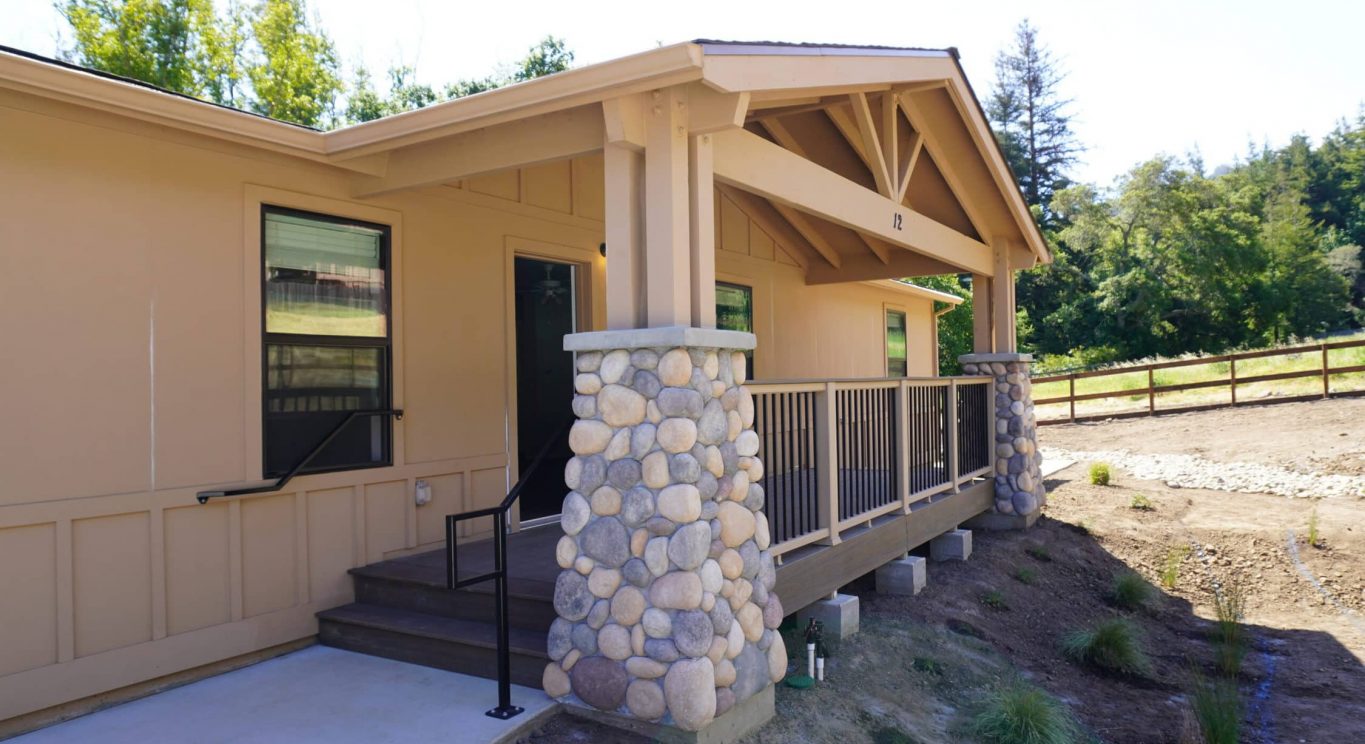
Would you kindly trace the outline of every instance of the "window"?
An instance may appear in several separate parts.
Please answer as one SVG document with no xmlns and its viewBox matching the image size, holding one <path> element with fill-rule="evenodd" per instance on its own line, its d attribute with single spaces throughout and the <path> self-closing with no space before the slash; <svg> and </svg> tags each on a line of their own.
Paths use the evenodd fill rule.
<svg viewBox="0 0 1365 744">
<path fill-rule="evenodd" d="M 265 476 L 284 475 L 310 452 L 352 411 L 390 408 L 391 334 L 389 312 L 389 271 L 390 229 L 384 226 L 268 206 L 262 209 L 263 281 L 263 435 Z M 353 419 L 310 464 L 305 473 L 391 464 L 391 421 L 386 417 L 376 416 Z"/>
<path fill-rule="evenodd" d="M 903 311 L 890 310 L 886 311 L 886 343 L 887 377 L 906 377 L 908 372 L 907 357 L 906 315 Z"/>
<path fill-rule="evenodd" d="M 750 287 L 716 281 L 716 317 L 718 329 L 753 333 L 753 312 L 752 291 Z M 752 349 L 745 352 L 748 377 L 754 378 L 754 358 Z"/>
</svg>

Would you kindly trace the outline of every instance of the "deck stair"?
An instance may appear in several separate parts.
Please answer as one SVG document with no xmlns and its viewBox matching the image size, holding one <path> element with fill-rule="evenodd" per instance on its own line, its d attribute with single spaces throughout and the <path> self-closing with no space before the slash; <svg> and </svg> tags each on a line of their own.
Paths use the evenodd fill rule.
<svg viewBox="0 0 1365 744">
<path fill-rule="evenodd" d="M 489 582 L 454 591 L 447 590 L 443 549 L 351 569 L 356 602 L 318 613 L 320 643 L 334 647 L 487 678 L 497 678 L 493 584 Z M 554 580 L 559 570 L 554 557 L 554 544 L 562 533 L 555 525 L 514 533 L 509 540 L 509 599 L 511 678 L 514 683 L 538 688 L 547 659 L 546 638 L 555 616 L 553 605 Z M 491 569 L 492 551 L 488 540 L 460 545 L 460 576 L 471 576 Z"/>
</svg>

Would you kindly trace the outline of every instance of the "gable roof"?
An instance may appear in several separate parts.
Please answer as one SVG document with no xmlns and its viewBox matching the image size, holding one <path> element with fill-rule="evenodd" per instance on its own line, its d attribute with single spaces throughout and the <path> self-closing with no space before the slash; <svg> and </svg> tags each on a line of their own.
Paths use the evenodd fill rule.
<svg viewBox="0 0 1365 744">
<path fill-rule="evenodd" d="M 978 183 L 990 179 L 994 213 L 996 229 L 1004 227 L 1039 261 L 1051 261 L 1043 236 L 1026 205 L 953 48 L 942 49 L 699 39 L 587 66 L 335 130 L 322 131 L 203 101 L 141 82 L 6 47 L 0 47 L 0 87 L 55 99 L 362 172 L 373 166 L 366 159 L 408 145 L 667 86 L 696 82 L 723 92 L 747 92 L 759 106 L 806 97 L 907 86 L 924 92 L 924 115 L 953 137 L 954 152 L 973 161 Z"/>
</svg>

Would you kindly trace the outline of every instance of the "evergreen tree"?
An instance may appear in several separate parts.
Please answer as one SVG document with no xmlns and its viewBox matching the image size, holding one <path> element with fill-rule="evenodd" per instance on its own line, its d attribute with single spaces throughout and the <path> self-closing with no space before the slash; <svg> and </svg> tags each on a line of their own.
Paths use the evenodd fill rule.
<svg viewBox="0 0 1365 744">
<path fill-rule="evenodd" d="M 1007 161 L 1013 170 L 1028 204 L 1041 209 L 1042 225 L 1051 225 L 1050 203 L 1055 192 L 1069 185 L 1067 171 L 1075 162 L 1082 149 L 1071 129 L 1071 118 L 1067 111 L 1071 101 L 1062 97 L 1059 88 L 1065 76 L 1059 63 L 1048 49 L 1039 42 L 1036 28 L 1025 18 L 1016 29 L 1012 47 L 999 53 L 995 59 L 996 77 L 995 86 L 987 101 L 986 110 Z"/>
</svg>

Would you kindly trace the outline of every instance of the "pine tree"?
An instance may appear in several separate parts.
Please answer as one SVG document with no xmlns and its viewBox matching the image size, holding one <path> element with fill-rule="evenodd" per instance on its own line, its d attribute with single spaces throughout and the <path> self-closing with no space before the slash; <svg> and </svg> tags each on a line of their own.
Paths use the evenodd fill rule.
<svg viewBox="0 0 1365 744">
<path fill-rule="evenodd" d="M 999 52 L 995 60 L 996 76 L 995 86 L 987 102 L 987 113 L 1006 158 L 1013 170 L 1028 204 L 1041 210 L 1043 225 L 1051 224 L 1051 202 L 1053 194 L 1069 185 L 1067 171 L 1075 162 L 1082 149 L 1071 129 L 1071 118 L 1067 111 L 1071 101 L 1061 96 L 1059 88 L 1065 76 L 1058 62 L 1047 48 L 1038 41 L 1036 28 L 1026 18 L 1017 26 L 1012 48 Z"/>
</svg>

